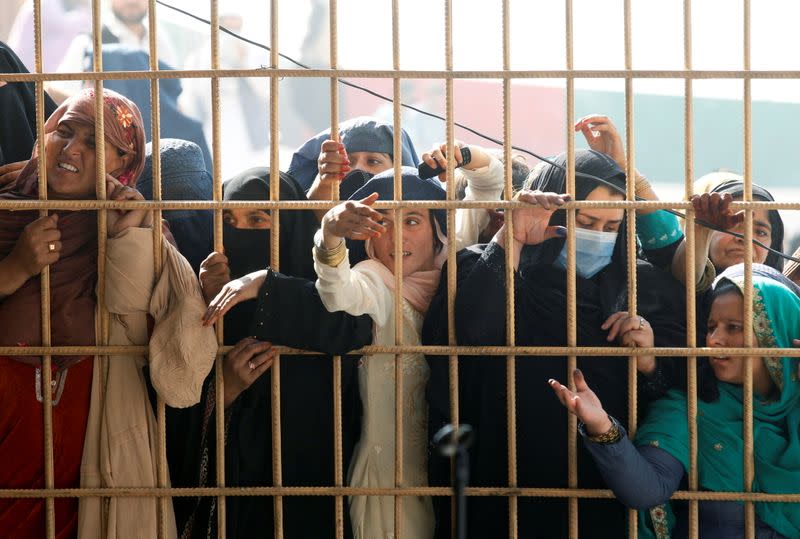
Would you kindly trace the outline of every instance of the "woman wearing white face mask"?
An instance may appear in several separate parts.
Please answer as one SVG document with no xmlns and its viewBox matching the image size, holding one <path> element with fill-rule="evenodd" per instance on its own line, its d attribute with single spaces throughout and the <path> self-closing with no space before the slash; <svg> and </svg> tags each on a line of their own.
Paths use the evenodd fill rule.
<svg viewBox="0 0 800 539">
<path fill-rule="evenodd" d="M 610 186 L 578 175 L 574 196 L 564 195 L 565 172 L 550 165 L 535 168 L 518 200 L 537 204 L 513 212 L 513 244 L 506 245 L 504 227 L 483 250 L 478 245 L 459 253 L 455 314 L 458 345 L 502 345 L 506 343 L 506 292 L 505 281 L 506 249 L 511 249 L 514 266 L 516 345 L 521 346 L 563 346 L 567 345 L 566 212 L 558 210 L 567 200 L 622 200 L 626 175 L 612 159 L 601 153 L 588 150 L 576 152 L 576 171 L 603 179 Z M 626 345 L 631 332 L 635 334 L 646 325 L 654 327 L 658 346 L 685 346 L 683 289 L 669 274 L 639 259 L 637 312 L 647 320 L 627 315 L 627 284 L 626 219 L 623 209 L 582 208 L 576 214 L 577 320 L 577 342 L 579 346 Z M 567 415 L 540 385 L 542 380 L 567 371 L 567 357 L 526 357 L 518 356 L 516 361 L 517 483 L 521 487 L 567 487 Z M 459 358 L 459 421 L 473 426 L 477 434 L 471 453 L 471 486 L 502 486 L 507 484 L 506 363 L 501 358 L 466 356 Z M 614 417 L 628 418 L 627 357 L 581 358 L 577 361 L 582 371 L 591 371 L 608 410 L 614 408 Z M 568 502 L 560 499 L 542 500 L 519 498 L 519 536 L 564 537 L 568 535 Z M 619 537 L 625 533 L 625 509 L 613 500 L 581 500 L 579 531 L 587 537 Z M 501 497 L 470 498 L 469 531 L 477 537 L 505 536 L 507 501 Z M 446 369 L 441 377 L 436 358 L 429 358 L 432 372 L 428 396 L 431 409 L 430 430 L 435 431 L 449 415 Z M 579 488 L 605 488 L 601 477 L 585 450 L 579 449 Z M 446 484 L 450 466 L 443 458 L 439 464 L 431 459 L 430 485 Z M 437 526 L 447 526 L 449 500 L 437 505 Z M 640 370 L 651 372 L 655 367 L 655 358 L 640 358 Z M 426 322 L 422 342 L 431 342 L 435 324 Z M 443 285 L 430 308 L 446 297 Z M 564 166 L 566 159 L 563 154 L 554 160 Z"/>
</svg>

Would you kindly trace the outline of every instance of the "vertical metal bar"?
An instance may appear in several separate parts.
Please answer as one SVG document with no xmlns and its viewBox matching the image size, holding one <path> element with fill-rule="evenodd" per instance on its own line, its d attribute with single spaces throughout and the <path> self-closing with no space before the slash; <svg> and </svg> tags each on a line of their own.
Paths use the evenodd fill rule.
<svg viewBox="0 0 800 539">
<path fill-rule="evenodd" d="M 576 255 L 576 245 L 574 232 L 576 225 L 576 209 L 568 209 L 567 214 L 567 333 L 567 345 L 571 347 L 577 346 Z M 575 116 L 574 89 L 574 80 L 571 76 L 567 81 L 567 102 L 566 113 L 567 135 L 567 160 L 566 193 L 575 194 L 575 144 L 572 123 Z M 568 487 L 577 488 L 578 481 L 577 466 L 577 420 L 573 414 L 568 414 Z M 574 70 L 573 49 L 573 0 L 566 0 L 566 69 Z M 569 536 L 574 539 L 578 538 L 578 498 L 569 497 Z M 568 357 L 567 378 L 570 389 L 575 390 L 572 374 L 577 366 L 577 357 L 572 355 Z"/>
<path fill-rule="evenodd" d="M 281 355 L 276 353 L 271 370 L 271 414 L 273 486 L 282 486 L 282 443 L 281 420 Z M 271 132 L 270 147 L 271 151 L 270 164 L 270 201 L 276 201 L 280 199 L 279 136 L 279 78 L 274 76 L 270 78 L 270 120 Z M 276 206 L 271 213 L 271 266 L 278 272 L 280 267 L 280 211 Z M 279 25 L 278 0 L 271 0 L 271 40 L 270 65 L 274 69 L 279 68 L 279 38 L 278 29 Z M 279 539 L 283 537 L 283 496 L 275 496 L 273 500 L 275 537 Z"/>
<path fill-rule="evenodd" d="M 634 103 L 633 78 L 625 78 L 626 149 L 627 160 L 626 179 L 626 198 L 630 201 L 636 201 L 635 185 L 636 179 L 634 132 Z M 636 209 L 628 209 L 627 214 L 627 247 L 628 269 L 628 309 L 631 316 L 637 316 L 637 262 Z M 628 430 L 631 437 L 635 436 L 637 421 L 637 356 L 631 356 L 628 360 Z M 624 34 L 625 70 L 632 71 L 632 39 L 631 0 L 624 0 Z M 636 510 L 630 509 L 628 513 L 628 531 L 629 537 L 636 537 L 638 533 L 638 514 Z"/>
<path fill-rule="evenodd" d="M 404 343 L 404 324 L 402 288 L 403 284 L 403 209 L 394 209 L 394 222 L 393 233 L 394 237 L 395 317 L 395 344 L 401 347 Z M 396 354 L 395 359 L 395 488 L 404 487 L 404 423 L 403 410 L 404 406 L 403 381 L 403 372 L 404 354 Z M 400 78 L 396 77 L 393 80 L 393 108 L 394 196 L 394 200 L 402 200 L 402 159 L 401 142 L 402 138 L 400 104 L 401 100 L 400 87 Z M 392 32 L 393 70 L 400 70 L 399 25 L 399 6 L 397 0 L 392 1 Z M 403 535 L 402 516 L 403 497 L 394 495 L 394 525 L 395 537 L 399 538 Z"/>
<path fill-rule="evenodd" d="M 215 367 L 215 385 L 216 463 L 216 482 L 218 487 L 225 487 L 225 412 L 223 366 L 224 354 L 220 353 L 216 356 Z M 211 81 L 213 188 L 214 201 L 218 203 L 222 200 L 220 98 L 218 77 L 212 76 Z M 215 70 L 219 69 L 219 0 L 210 0 L 210 14 L 211 68 Z M 223 210 L 218 207 L 214 213 L 214 251 L 224 252 L 222 224 L 223 224 Z M 217 536 L 222 539 L 226 536 L 226 498 L 221 495 L 216 498 L 217 512 Z M 221 318 L 215 325 L 217 341 L 221 348 L 224 343 L 224 322 Z"/>
<path fill-rule="evenodd" d="M 109 314 L 105 306 L 107 234 L 107 210 L 103 209 L 98 212 L 98 279 L 97 294 L 100 335 L 95 337 L 100 345 L 107 345 L 109 336 Z M 96 73 L 102 71 L 102 28 L 100 0 L 92 0 L 93 69 Z M 106 184 L 105 153 L 105 143 L 98 143 L 95 150 L 96 168 L 96 198 L 103 201 L 107 198 Z M 96 80 L 94 84 L 95 98 L 95 141 L 104 141 L 104 107 L 103 80 Z M 107 357 L 100 358 L 95 355 L 95 360 L 108 361 Z M 105 377 L 107 372 L 103 367 L 102 372 Z M 100 386 L 105 388 L 105 380 Z"/>
<path fill-rule="evenodd" d="M 517 440 L 516 396 L 516 356 L 512 354 L 506 357 L 507 422 L 508 434 L 508 479 L 509 487 L 518 487 Z M 513 234 L 513 210 L 507 210 L 504 222 L 506 226 L 506 265 L 505 278 L 507 294 L 506 299 L 507 344 L 512 347 L 516 345 L 515 295 L 513 254 L 515 250 Z M 511 87 L 509 78 L 504 76 L 502 102 L 503 109 L 504 190 L 505 200 L 513 200 L 513 189 L 511 171 Z M 502 37 L 503 71 L 510 71 L 510 20 L 508 0 L 502 0 Z M 514 538 L 519 536 L 518 497 L 511 495 L 509 499 L 509 537 Z"/>
<path fill-rule="evenodd" d="M 686 215 L 685 244 L 686 306 L 687 336 L 687 346 L 691 348 L 697 346 L 696 323 L 696 287 L 695 264 L 695 218 L 693 210 L 687 210 Z M 689 491 L 698 491 L 697 448 L 697 373 L 696 356 L 687 357 L 687 414 L 690 454 L 690 467 L 688 477 Z M 684 112 L 685 190 L 685 197 L 687 201 L 693 194 L 693 79 L 685 78 Z M 692 70 L 692 51 L 691 0 L 684 0 L 683 12 L 684 50 L 684 64 L 686 70 Z M 699 534 L 699 509 L 697 500 L 689 500 L 689 539 L 697 539 Z"/>
<path fill-rule="evenodd" d="M 344 485 L 343 459 L 341 381 L 342 357 L 336 355 L 333 359 L 334 407 L 334 465 L 335 483 L 336 487 Z M 330 21 L 329 51 L 331 69 L 338 69 L 338 38 L 337 34 L 338 22 L 338 7 L 335 0 L 331 0 L 329 11 Z M 339 117 L 339 92 L 338 77 L 334 76 L 330 81 L 331 129 L 331 139 L 339 142 L 340 138 L 338 129 Z M 345 508 L 343 495 L 336 495 L 335 502 L 336 538 L 344 539 L 344 514 Z M 332 186 L 331 198 L 335 201 L 340 199 L 338 182 Z"/>
<path fill-rule="evenodd" d="M 151 78 L 150 82 L 152 149 L 153 201 L 162 201 L 160 149 L 159 79 Z M 165 488 L 169 486 L 166 450 L 166 424 L 165 405 L 162 397 L 158 394 L 157 401 L 157 422 L 158 426 L 157 441 L 158 448 L 157 471 L 158 487 Z M 156 8 L 155 0 L 149 0 L 148 14 L 149 36 L 149 66 L 151 71 L 158 71 L 157 29 Z M 153 233 L 154 267 L 155 275 L 159 275 L 162 267 L 162 245 L 161 210 L 156 209 L 153 216 Z M 167 537 L 167 520 L 166 516 L 172 509 L 169 504 L 170 499 L 162 496 L 157 499 L 159 530 L 160 537 Z"/>
<path fill-rule="evenodd" d="M 448 346 L 456 346 L 457 342 L 456 331 L 455 306 L 457 287 L 457 262 L 456 213 L 459 210 L 447 209 L 448 244 L 447 267 L 447 308 Z M 460 423 L 459 398 L 459 380 L 458 355 L 450 355 L 448 359 L 450 416 L 450 422 L 457 430 Z M 452 80 L 445 80 L 446 92 L 446 138 L 448 146 L 448 155 L 453 153 L 450 146 L 453 138 L 452 129 L 453 109 Z M 450 511 L 451 537 L 456 539 L 458 530 L 458 501 L 453 490 L 450 499 Z M 457 200 L 454 173 L 448 160 L 447 174 L 445 183 L 447 200 Z M 452 6 L 445 6 L 448 27 L 445 32 L 446 48 L 452 46 Z M 456 475 L 455 458 L 451 458 L 450 468 L 451 476 L 451 484 Z M 452 70 L 452 57 L 445 60 Z"/>
<path fill-rule="evenodd" d="M 42 394 L 44 441 L 44 479 L 46 489 L 55 489 L 54 480 L 53 418 L 52 414 L 52 359 L 50 353 L 42 357 Z M 38 153 L 40 157 L 38 164 L 39 177 L 38 192 L 39 199 L 47 201 L 47 182 L 44 123 L 44 91 L 43 82 L 36 81 L 36 113 Z M 42 346 L 51 347 L 50 306 L 50 278 L 49 265 L 42 269 L 40 277 L 41 340 Z M 35 73 L 43 73 L 41 22 L 41 0 L 34 0 L 34 33 Z M 45 528 L 48 539 L 55 538 L 55 515 L 54 498 L 48 496 L 45 500 Z M 47 210 L 40 210 L 40 218 L 48 214 Z"/>
<path fill-rule="evenodd" d="M 754 475 L 753 426 L 753 371 L 752 358 L 748 357 L 745 362 L 743 406 L 744 476 L 744 492 L 751 492 Z M 744 344 L 747 349 L 753 347 L 753 286 L 752 282 L 753 234 L 753 209 L 747 209 L 745 215 L 745 258 L 744 331 Z M 749 78 L 744 78 L 744 187 L 743 200 L 752 202 L 752 115 L 751 82 Z M 751 11 L 750 0 L 744 0 L 744 27 L 743 68 L 747 71 L 751 70 L 750 55 L 750 31 Z M 755 512 L 753 502 L 748 501 L 745 505 L 745 522 L 746 538 L 755 539 Z"/>
</svg>

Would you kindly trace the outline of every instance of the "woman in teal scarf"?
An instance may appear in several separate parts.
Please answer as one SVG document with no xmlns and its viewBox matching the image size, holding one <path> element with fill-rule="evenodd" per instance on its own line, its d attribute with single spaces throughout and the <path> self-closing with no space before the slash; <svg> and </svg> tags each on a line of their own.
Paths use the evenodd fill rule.
<svg viewBox="0 0 800 539">
<path fill-rule="evenodd" d="M 665 398 L 653 404 L 634 441 L 629 440 L 621 426 L 604 412 L 600 400 L 588 386 L 579 370 L 574 375 L 576 393 L 554 380 L 548 381 L 561 402 L 582 421 L 579 430 L 607 483 L 622 503 L 640 510 L 640 537 L 661 538 L 686 536 L 688 528 L 686 503 L 669 503 L 670 496 L 684 483 L 689 467 L 689 443 L 686 393 L 672 389 Z M 798 380 L 798 358 L 753 358 L 753 407 L 755 474 L 752 491 L 768 493 L 797 493 L 800 489 L 800 384 Z M 743 385 L 745 357 L 709 357 L 709 363 L 716 380 L 707 395 L 701 392 L 697 414 L 699 488 L 710 491 L 743 491 Z M 769 278 L 754 276 L 753 330 L 759 347 L 789 348 L 800 331 L 800 298 L 782 284 Z M 743 277 L 721 279 L 715 284 L 708 321 L 707 347 L 743 347 Z M 699 505 L 699 537 L 735 537 L 744 535 L 744 506 L 738 502 L 701 501 Z M 800 538 L 800 504 L 778 503 L 756 503 L 756 538 Z M 615 329 L 637 346 L 652 346 L 652 330 L 644 319 L 628 320 Z"/>
</svg>

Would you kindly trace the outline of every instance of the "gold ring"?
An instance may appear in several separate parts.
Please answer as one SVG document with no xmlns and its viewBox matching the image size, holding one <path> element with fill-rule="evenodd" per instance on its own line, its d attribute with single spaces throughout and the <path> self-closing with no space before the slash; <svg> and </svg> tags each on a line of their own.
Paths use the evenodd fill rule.
<svg viewBox="0 0 800 539">
<path fill-rule="evenodd" d="M 643 329 L 645 322 L 644 318 L 641 316 L 639 316 L 639 322 L 640 322 L 638 330 L 639 328 L 639 330 Z"/>
<path fill-rule="evenodd" d="M 56 250 L 56 246 L 54 243 L 50 243 L 49 242 L 48 247 L 49 252 L 53 252 Z"/>
</svg>

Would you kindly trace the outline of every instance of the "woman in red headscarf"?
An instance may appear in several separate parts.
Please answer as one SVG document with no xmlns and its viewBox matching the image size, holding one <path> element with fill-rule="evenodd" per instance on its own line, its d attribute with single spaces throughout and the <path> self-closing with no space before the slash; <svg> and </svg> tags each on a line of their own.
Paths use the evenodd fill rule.
<svg viewBox="0 0 800 539">
<path fill-rule="evenodd" d="M 95 487 L 156 487 L 156 430 L 142 369 L 148 363 L 153 386 L 169 404 L 180 407 L 195 403 L 216 351 L 213 335 L 198 324 L 204 309 L 198 284 L 187 262 L 166 242 L 162 242 L 162 269 L 155 273 L 150 211 L 108 210 L 104 283 L 98 283 L 98 228 L 96 211 L 63 211 L 40 217 L 36 211 L 0 211 L 0 346 L 42 346 L 40 272 L 49 266 L 51 344 L 55 346 L 140 345 L 150 343 L 149 360 L 141 356 L 52 356 L 53 469 L 56 488 Z M 45 122 L 45 156 L 34 154 L 13 187 L 0 194 L 0 199 L 25 201 L 39 198 L 40 173 L 45 171 L 48 200 L 84 200 L 96 198 L 95 92 L 87 89 L 64 102 Z M 0 356 L 0 463 L 0 488 L 45 488 L 44 450 L 42 357 L 35 356 Z M 55 503 L 55 534 L 57 538 L 156 534 L 156 500 L 141 498 L 98 499 L 56 498 Z M 103 94 L 107 199 L 115 200 L 145 200 L 134 186 L 144 164 L 144 137 L 141 114 L 135 104 L 121 95 L 106 89 Z M 45 500 L 0 498 L 0 530 L 14 537 L 42 537 L 45 530 Z M 97 284 L 105 286 L 105 306 L 111 318 L 104 332 L 98 310 Z M 149 340 L 147 314 L 156 322 Z M 172 515 L 167 516 L 168 527 L 174 527 Z"/>
</svg>

